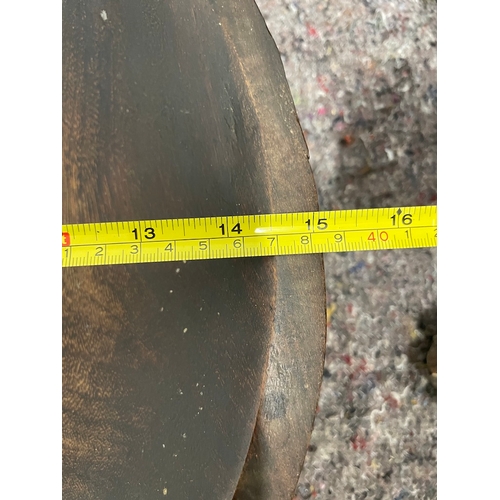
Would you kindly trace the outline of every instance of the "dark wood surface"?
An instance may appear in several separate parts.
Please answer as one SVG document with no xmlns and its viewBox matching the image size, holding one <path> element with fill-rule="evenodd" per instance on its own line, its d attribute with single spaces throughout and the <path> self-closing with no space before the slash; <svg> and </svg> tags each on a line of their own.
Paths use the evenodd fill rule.
<svg viewBox="0 0 500 500">
<path fill-rule="evenodd" d="M 237 494 L 251 498 L 287 498 L 292 494 L 308 444 L 321 378 L 325 330 L 323 258 L 314 255 L 277 258 L 258 258 L 63 269 L 63 498 L 68 499 L 231 499 L 244 468 Z M 253 1 L 230 2 L 193 0 L 170 2 L 106 2 L 67 0 L 63 4 L 63 223 L 71 223 L 260 213 L 317 209 L 317 199 L 306 148 L 276 48 Z"/>
</svg>

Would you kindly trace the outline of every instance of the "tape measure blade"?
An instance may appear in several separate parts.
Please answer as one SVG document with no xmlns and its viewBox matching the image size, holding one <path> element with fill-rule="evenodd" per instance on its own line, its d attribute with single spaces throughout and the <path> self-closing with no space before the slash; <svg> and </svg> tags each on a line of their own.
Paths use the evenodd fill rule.
<svg viewBox="0 0 500 500">
<path fill-rule="evenodd" d="M 437 206 L 416 206 L 385 208 L 231 216 L 74 224 L 62 225 L 62 267 L 70 267 L 229 258 L 289 255 L 335 252 L 404 249 L 437 246 Z"/>
</svg>

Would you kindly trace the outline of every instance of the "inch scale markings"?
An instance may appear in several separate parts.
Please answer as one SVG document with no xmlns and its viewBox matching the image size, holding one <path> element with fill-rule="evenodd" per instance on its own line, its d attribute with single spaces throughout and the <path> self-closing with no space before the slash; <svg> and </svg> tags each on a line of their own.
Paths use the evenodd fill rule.
<svg viewBox="0 0 500 500">
<path fill-rule="evenodd" d="M 71 224 L 62 226 L 62 267 L 71 267 L 224 258 L 291 255 L 332 252 L 413 248 L 437 246 L 437 206 L 417 206 L 388 208 L 232 216 L 216 217 Z"/>
</svg>

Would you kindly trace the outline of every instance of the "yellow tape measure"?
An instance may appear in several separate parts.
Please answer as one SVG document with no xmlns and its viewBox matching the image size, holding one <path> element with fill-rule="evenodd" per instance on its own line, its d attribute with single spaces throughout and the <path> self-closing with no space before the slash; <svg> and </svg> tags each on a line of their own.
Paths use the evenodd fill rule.
<svg viewBox="0 0 500 500">
<path fill-rule="evenodd" d="M 62 225 L 62 266 L 69 267 L 140 263 L 155 262 L 302 254 L 426 247 L 437 246 L 437 206 L 432 206 L 406 207 L 251 215 L 97 223 Z"/>
</svg>

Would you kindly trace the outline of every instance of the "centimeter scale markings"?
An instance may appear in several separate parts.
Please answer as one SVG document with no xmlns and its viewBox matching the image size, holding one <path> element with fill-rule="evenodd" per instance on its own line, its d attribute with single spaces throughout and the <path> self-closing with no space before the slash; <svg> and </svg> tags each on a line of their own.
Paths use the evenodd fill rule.
<svg viewBox="0 0 500 500">
<path fill-rule="evenodd" d="M 173 219 L 73 224 L 62 225 L 62 267 L 70 267 L 227 258 L 302 254 L 427 247 L 437 246 L 437 206 L 416 206 L 406 207 L 311 212 Z"/>
</svg>

